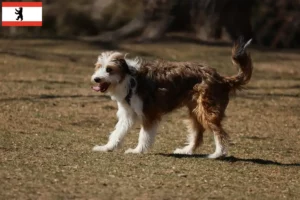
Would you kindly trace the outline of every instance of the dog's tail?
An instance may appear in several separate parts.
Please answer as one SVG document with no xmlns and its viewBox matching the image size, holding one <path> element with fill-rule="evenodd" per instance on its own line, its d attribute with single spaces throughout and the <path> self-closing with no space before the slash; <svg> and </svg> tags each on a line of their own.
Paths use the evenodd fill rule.
<svg viewBox="0 0 300 200">
<path fill-rule="evenodd" d="M 247 45 L 248 47 L 253 39 L 248 40 L 250 41 L 245 42 L 243 37 L 240 37 L 235 43 L 232 49 L 232 60 L 233 64 L 238 66 L 239 67 L 239 71 L 237 75 L 232 76 L 228 77 L 225 77 L 225 81 L 229 84 L 230 90 L 235 90 L 242 89 L 244 85 L 246 85 L 249 81 L 252 75 L 253 68 L 252 61 L 250 54 L 246 52 Z"/>
</svg>

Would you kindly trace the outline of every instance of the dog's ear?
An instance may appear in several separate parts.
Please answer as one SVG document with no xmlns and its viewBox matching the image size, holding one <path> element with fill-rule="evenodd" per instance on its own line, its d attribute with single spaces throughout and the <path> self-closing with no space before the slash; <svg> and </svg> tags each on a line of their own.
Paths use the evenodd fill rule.
<svg viewBox="0 0 300 200">
<path fill-rule="evenodd" d="M 130 73 L 129 67 L 128 66 L 124 58 L 118 58 L 117 61 L 118 61 L 118 65 L 123 72 L 126 73 Z"/>
<path fill-rule="evenodd" d="M 113 55 L 113 59 L 114 61 L 123 73 L 130 73 L 128 65 L 125 59 L 125 58 L 124 54 L 118 52 Z"/>
</svg>

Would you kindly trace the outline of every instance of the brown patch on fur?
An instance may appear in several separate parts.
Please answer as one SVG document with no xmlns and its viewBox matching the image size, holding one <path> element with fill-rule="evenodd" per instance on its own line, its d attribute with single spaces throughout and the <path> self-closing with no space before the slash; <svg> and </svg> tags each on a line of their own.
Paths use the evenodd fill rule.
<svg viewBox="0 0 300 200">
<path fill-rule="evenodd" d="M 252 63 L 250 55 L 246 53 L 244 48 L 243 43 L 238 43 L 233 47 L 232 56 L 234 61 L 240 68 L 239 72 L 236 76 L 228 77 L 224 77 L 217 73 L 216 70 L 205 65 L 191 62 L 173 62 L 158 60 L 150 62 L 143 62 L 135 75 L 137 82 L 137 92 L 144 104 L 143 110 L 145 117 L 145 124 L 150 124 L 154 121 L 159 120 L 161 116 L 173 110 L 182 106 L 188 106 L 190 113 L 191 127 L 198 132 L 196 136 L 198 143 L 194 144 L 195 148 L 202 142 L 202 135 L 205 129 L 209 129 L 214 132 L 223 145 L 227 144 L 229 136 L 223 129 L 221 123 L 225 115 L 225 111 L 229 101 L 229 92 L 239 89 L 250 80 L 252 72 Z"/>
</svg>

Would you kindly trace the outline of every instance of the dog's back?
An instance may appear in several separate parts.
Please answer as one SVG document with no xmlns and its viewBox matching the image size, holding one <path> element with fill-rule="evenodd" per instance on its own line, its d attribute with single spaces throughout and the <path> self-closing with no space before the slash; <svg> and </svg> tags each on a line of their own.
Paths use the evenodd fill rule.
<svg viewBox="0 0 300 200">
<path fill-rule="evenodd" d="M 238 40 L 235 44 L 232 50 L 232 58 L 235 64 L 239 65 L 240 69 L 239 73 L 235 76 L 227 77 L 222 76 L 216 72 L 216 70 L 205 64 L 193 62 L 174 62 L 159 60 L 141 63 L 137 73 L 135 74 L 137 82 L 137 94 L 143 99 L 145 111 L 149 110 L 154 111 L 157 113 L 166 113 L 183 105 L 193 104 L 194 99 L 197 99 L 203 92 L 203 88 L 208 88 L 210 94 L 218 99 L 223 99 L 227 102 L 229 91 L 239 89 L 248 82 L 251 77 L 252 71 L 252 64 L 250 55 L 246 53 L 245 49 L 246 47 L 242 40 Z"/>
</svg>

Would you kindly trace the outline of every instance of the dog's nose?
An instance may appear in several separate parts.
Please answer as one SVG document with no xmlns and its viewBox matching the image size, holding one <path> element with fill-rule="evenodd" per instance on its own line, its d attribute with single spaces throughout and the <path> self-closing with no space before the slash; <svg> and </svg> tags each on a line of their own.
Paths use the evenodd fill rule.
<svg viewBox="0 0 300 200">
<path fill-rule="evenodd" d="M 94 78 L 94 80 L 96 83 L 100 83 L 101 79 L 99 77 L 95 77 L 97 78 Z"/>
</svg>

